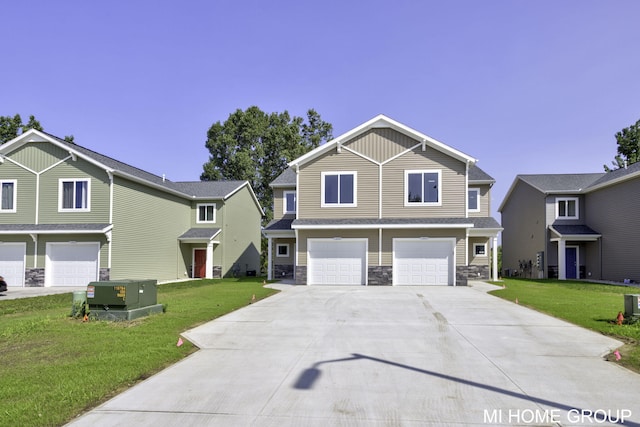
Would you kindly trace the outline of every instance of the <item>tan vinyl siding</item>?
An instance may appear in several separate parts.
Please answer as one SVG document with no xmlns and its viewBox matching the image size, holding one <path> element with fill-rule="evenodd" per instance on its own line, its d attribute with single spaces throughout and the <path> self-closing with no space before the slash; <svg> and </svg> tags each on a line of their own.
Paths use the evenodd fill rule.
<svg viewBox="0 0 640 427">
<path fill-rule="evenodd" d="M 469 217 L 485 217 L 490 216 L 490 187 L 487 185 L 477 185 L 469 184 L 469 188 L 476 188 L 480 190 L 480 196 L 479 200 L 480 206 L 480 212 L 469 212 Z"/>
<path fill-rule="evenodd" d="M 30 169 L 35 172 L 40 172 L 62 160 L 70 157 L 69 152 L 59 147 L 47 142 L 30 142 L 12 152 L 9 157 L 13 160 Z"/>
<path fill-rule="evenodd" d="M 184 266 L 184 257 L 180 252 L 177 238 L 190 228 L 191 202 L 116 176 L 114 190 L 114 223 L 112 243 L 112 279 L 132 279 L 151 278 L 161 280 L 182 278 L 188 266 Z"/>
<path fill-rule="evenodd" d="M 284 218 L 292 218 L 295 214 L 284 214 L 284 192 L 296 192 L 295 187 L 286 188 L 282 188 L 278 187 L 273 189 L 273 219 L 276 220 Z"/>
<path fill-rule="evenodd" d="M 273 239 L 272 246 L 273 244 L 274 264 L 287 265 L 293 265 L 295 258 L 295 250 L 296 246 L 295 243 L 295 239 L 286 239 L 280 238 L 278 239 Z M 289 256 L 285 257 L 279 256 L 277 254 L 277 245 L 284 244 L 289 245 Z"/>
<path fill-rule="evenodd" d="M 465 175 L 467 170 L 465 164 L 437 150 L 428 147 L 424 153 L 420 148 L 403 155 L 383 166 L 383 217 L 395 217 L 399 218 L 416 217 L 464 217 L 466 213 L 466 200 L 467 196 Z M 441 206 L 405 206 L 405 174 L 406 170 L 441 170 L 441 184 L 442 197 Z"/>
<path fill-rule="evenodd" d="M 107 173 L 103 170 L 81 159 L 76 161 L 68 160 L 41 174 L 40 179 L 40 188 L 39 223 L 43 224 L 60 223 L 109 223 L 110 182 Z M 58 212 L 60 196 L 60 179 L 90 179 L 90 212 Z"/>
<path fill-rule="evenodd" d="M 344 146 L 378 162 L 381 163 L 409 149 L 420 143 L 420 142 L 389 128 L 380 128 L 376 129 L 372 129 L 344 144 Z"/>
<path fill-rule="evenodd" d="M 35 223 L 36 176 L 32 173 L 6 160 L 0 166 L 0 180 L 16 180 L 16 197 L 14 201 L 16 212 L 0 212 L 0 224 L 24 224 Z"/>
<path fill-rule="evenodd" d="M 383 230 L 382 247 L 382 265 L 393 265 L 393 260 L 392 251 L 394 238 L 417 238 L 421 237 L 440 238 L 456 238 L 456 265 L 465 265 L 465 255 L 466 251 L 465 238 L 465 231 L 452 229 L 409 229 L 407 230 Z"/>
<path fill-rule="evenodd" d="M 589 226 L 602 235 L 602 280 L 608 280 L 621 281 L 625 279 L 630 279 L 640 282 L 640 257 L 638 253 L 638 245 L 640 241 L 640 198 L 636 196 L 640 193 L 640 179 L 637 178 L 587 194 L 585 203 L 588 203 Z"/>
<path fill-rule="evenodd" d="M 303 166 L 299 173 L 299 187 L 305 191 L 298 191 L 298 218 L 378 218 L 378 166 L 373 163 L 345 150 L 340 153 L 333 149 L 314 161 Z M 321 207 L 322 197 L 321 190 L 322 172 L 342 172 L 344 171 L 355 171 L 357 175 L 357 190 L 356 194 L 357 202 L 357 207 Z"/>
<path fill-rule="evenodd" d="M 232 270 L 234 262 L 239 264 L 241 274 L 245 274 L 247 270 L 255 270 L 259 275 L 260 269 L 261 235 L 261 214 L 247 186 L 245 186 L 225 201 L 221 219 L 224 230 L 224 235 L 221 239 L 223 255 L 222 272 L 223 276 L 228 275 Z"/>
<path fill-rule="evenodd" d="M 547 235 L 545 219 L 545 195 L 519 180 L 502 210 L 502 225 L 504 229 L 502 236 L 503 256 L 502 261 L 503 269 L 508 269 L 512 272 L 519 270 L 519 260 L 535 260 L 536 253 L 540 251 L 546 251 L 546 243 Z M 545 267 L 549 265 L 553 254 L 545 253 Z"/>
<path fill-rule="evenodd" d="M 300 230 L 298 233 L 298 253 L 299 251 L 298 265 L 303 266 L 307 266 L 307 239 L 312 238 L 334 238 L 338 237 L 343 238 L 368 238 L 368 249 L 367 258 L 368 266 L 378 266 L 378 230 Z"/>
<path fill-rule="evenodd" d="M 484 265 L 489 266 L 490 262 L 489 263 L 491 250 L 490 240 L 485 237 L 480 237 L 478 238 L 469 238 L 469 244 L 468 253 L 469 265 Z M 485 256 L 475 256 L 474 245 L 476 244 L 484 244 L 486 249 Z"/>
</svg>

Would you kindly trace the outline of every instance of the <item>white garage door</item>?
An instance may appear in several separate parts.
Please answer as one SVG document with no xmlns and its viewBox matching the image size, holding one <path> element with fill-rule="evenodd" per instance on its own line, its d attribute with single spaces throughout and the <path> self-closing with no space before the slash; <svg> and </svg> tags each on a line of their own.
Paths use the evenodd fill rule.
<svg viewBox="0 0 640 427">
<path fill-rule="evenodd" d="M 45 270 L 45 286 L 85 286 L 90 282 L 98 280 L 98 264 L 100 243 L 94 242 L 79 242 L 77 243 L 47 243 L 47 252 Z"/>
<path fill-rule="evenodd" d="M 364 285 L 366 276 L 365 270 L 366 266 L 367 239 L 344 239 L 338 240 L 308 239 L 308 275 L 307 280 L 309 285 Z"/>
<path fill-rule="evenodd" d="M 24 286 L 25 274 L 25 265 L 26 243 L 0 243 L 0 276 L 4 277 L 6 284 L 11 287 L 20 287 Z"/>
<path fill-rule="evenodd" d="M 393 285 L 452 285 L 454 276 L 454 240 L 414 239 L 394 239 L 393 244 L 394 255 L 393 260 Z"/>
</svg>

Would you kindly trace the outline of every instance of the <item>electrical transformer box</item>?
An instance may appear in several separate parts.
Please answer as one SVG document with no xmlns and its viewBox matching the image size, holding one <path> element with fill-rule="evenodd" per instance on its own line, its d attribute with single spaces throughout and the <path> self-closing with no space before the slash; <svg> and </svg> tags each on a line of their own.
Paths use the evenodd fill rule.
<svg viewBox="0 0 640 427">
<path fill-rule="evenodd" d="M 632 294 L 625 294 L 624 297 L 625 314 L 624 312 L 625 317 L 636 316 L 640 316 L 640 295 Z"/>
<path fill-rule="evenodd" d="M 157 304 L 157 280 L 121 280 L 119 281 L 91 282 L 87 287 L 87 300 L 90 310 L 133 310 Z"/>
</svg>

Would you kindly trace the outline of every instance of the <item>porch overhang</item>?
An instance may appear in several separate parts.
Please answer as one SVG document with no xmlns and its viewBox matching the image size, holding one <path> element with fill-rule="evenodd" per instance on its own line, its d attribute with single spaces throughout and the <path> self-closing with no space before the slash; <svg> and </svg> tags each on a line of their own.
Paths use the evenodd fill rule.
<svg viewBox="0 0 640 427">
<path fill-rule="evenodd" d="M 185 243 L 214 243 L 219 244 L 219 241 L 215 241 L 214 238 L 220 234 L 221 230 L 220 228 L 191 228 L 180 236 L 178 238 L 179 241 Z"/>
<path fill-rule="evenodd" d="M 550 239 L 551 242 L 568 241 L 596 241 L 603 236 L 587 226 L 581 225 L 553 225 L 548 227 L 553 234 Z"/>
</svg>

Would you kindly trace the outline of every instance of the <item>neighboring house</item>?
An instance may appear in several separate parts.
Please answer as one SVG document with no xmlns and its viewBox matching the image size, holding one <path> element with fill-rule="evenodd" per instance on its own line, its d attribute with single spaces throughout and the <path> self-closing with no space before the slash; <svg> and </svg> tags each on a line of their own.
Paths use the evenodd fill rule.
<svg viewBox="0 0 640 427">
<path fill-rule="evenodd" d="M 89 282 L 99 280 L 140 279 L 174 280 L 189 277 L 218 277 L 259 271 L 262 210 L 248 182 L 244 181 L 212 182 L 173 182 L 43 132 L 31 130 L 0 146 L 0 274 L 6 278 L 10 286 L 85 286 Z"/>
<path fill-rule="evenodd" d="M 629 167 L 606 173 L 522 175 L 516 177 L 500 207 L 504 231 L 502 237 L 502 263 L 505 276 L 520 276 L 538 278 L 580 279 L 622 281 L 626 279 L 640 281 L 640 263 L 638 257 L 640 234 L 640 162 Z"/>
<path fill-rule="evenodd" d="M 497 221 L 490 217 L 490 189 L 495 181 L 474 164 L 478 160 L 383 115 L 378 116 L 289 163 L 289 168 L 271 183 L 274 193 L 274 219 L 262 232 L 268 239 L 268 278 L 291 278 L 298 284 L 413 285 L 466 285 L 470 279 L 489 279 L 492 258 L 494 275 L 497 279 L 497 237 L 501 229 Z"/>
</svg>

